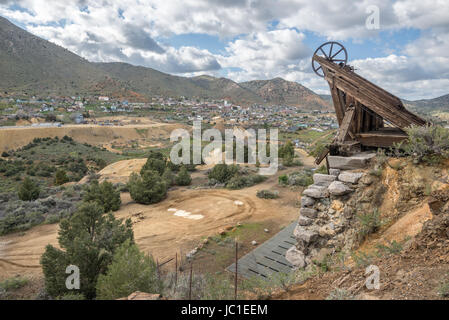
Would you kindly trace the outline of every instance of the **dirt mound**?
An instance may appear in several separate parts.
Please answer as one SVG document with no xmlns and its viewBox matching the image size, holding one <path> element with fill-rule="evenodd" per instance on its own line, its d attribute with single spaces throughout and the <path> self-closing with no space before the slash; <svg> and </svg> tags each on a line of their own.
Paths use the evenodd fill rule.
<svg viewBox="0 0 449 320">
<path fill-rule="evenodd" d="M 112 183 L 128 183 L 129 177 L 132 173 L 139 173 L 144 164 L 146 163 L 147 159 L 132 159 L 126 160 L 119 161 L 107 166 L 97 173 L 100 175 L 99 182 L 106 180 Z M 77 183 L 82 184 L 87 183 L 89 178 L 86 176 L 81 180 Z"/>
</svg>

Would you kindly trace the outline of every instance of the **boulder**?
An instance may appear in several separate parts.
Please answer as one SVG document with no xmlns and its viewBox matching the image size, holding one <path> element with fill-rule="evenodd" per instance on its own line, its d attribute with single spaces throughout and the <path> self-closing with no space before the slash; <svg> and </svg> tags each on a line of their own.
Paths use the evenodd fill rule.
<svg viewBox="0 0 449 320">
<path fill-rule="evenodd" d="M 300 216 L 298 220 L 298 224 L 301 226 L 307 226 L 313 223 L 314 220 L 310 218 L 304 216 Z"/>
<path fill-rule="evenodd" d="M 292 247 L 288 249 L 285 255 L 286 260 L 289 262 L 294 266 L 298 268 L 302 268 L 306 266 L 304 253 L 300 251 L 294 246 L 292 246 Z"/>
<path fill-rule="evenodd" d="M 354 184 L 358 183 L 359 179 L 363 176 L 363 173 L 349 172 L 343 172 L 338 176 L 338 180 L 340 180 L 340 181 Z"/>
<path fill-rule="evenodd" d="M 313 180 L 315 185 L 322 186 L 326 186 L 326 187 L 330 185 L 330 183 L 336 180 L 336 176 L 332 175 L 322 174 L 318 173 L 313 175 Z"/>
<path fill-rule="evenodd" d="M 329 162 L 330 168 L 348 170 L 365 168 L 368 164 L 376 155 L 375 153 L 361 153 L 349 157 L 337 156 L 328 156 L 328 160 Z"/>
<path fill-rule="evenodd" d="M 300 210 L 300 214 L 301 216 L 309 218 L 314 219 L 317 217 L 317 210 L 310 208 L 301 208 Z"/>
<path fill-rule="evenodd" d="M 340 170 L 339 169 L 331 168 L 329 170 L 329 174 L 332 175 L 336 176 L 336 177 L 340 174 Z"/>
<path fill-rule="evenodd" d="M 310 207 L 314 205 L 315 201 L 313 198 L 309 197 L 304 195 L 304 196 L 301 197 L 301 207 Z"/>
<path fill-rule="evenodd" d="M 294 230 L 298 229 L 295 235 L 297 239 L 305 244 L 309 244 L 315 242 L 319 237 L 319 236 L 318 232 L 311 230 L 307 230 L 303 228 L 299 229 L 301 227 L 298 227 Z"/>
<path fill-rule="evenodd" d="M 329 191 L 328 193 L 327 187 L 324 186 L 312 185 L 307 188 L 307 189 L 303 191 L 303 195 L 305 195 L 311 197 L 315 199 L 319 199 L 324 198 L 329 196 Z"/>
<path fill-rule="evenodd" d="M 328 188 L 328 190 L 331 195 L 338 196 L 344 195 L 349 193 L 353 191 L 352 189 L 342 182 L 338 181 L 333 181 Z"/>
</svg>

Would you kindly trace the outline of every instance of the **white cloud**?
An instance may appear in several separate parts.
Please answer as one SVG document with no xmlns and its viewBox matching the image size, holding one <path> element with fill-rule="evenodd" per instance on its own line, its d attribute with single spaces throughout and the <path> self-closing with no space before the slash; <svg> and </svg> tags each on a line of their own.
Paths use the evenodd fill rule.
<svg viewBox="0 0 449 320">
<path fill-rule="evenodd" d="M 285 76 L 286 72 L 300 71 L 300 69 L 306 67 L 297 64 L 304 59 L 310 59 L 311 50 L 303 43 L 305 35 L 292 29 L 285 29 L 281 30 L 276 30 L 252 33 L 229 43 L 226 48 L 227 56 L 222 56 L 218 58 L 221 66 L 239 68 L 242 70 L 229 73 L 239 81 L 254 79 L 265 79 L 280 76 Z"/>
<path fill-rule="evenodd" d="M 375 39 L 382 42 L 382 36 L 379 31 L 394 31 L 410 28 L 421 30 L 420 38 L 407 44 L 402 51 L 379 58 L 360 59 L 354 62 L 360 73 L 402 97 L 409 98 L 431 96 L 446 92 L 449 75 L 449 1 L 441 0 L 364 0 L 360 1 L 346 0 L 333 1 L 323 0 L 183 0 L 123 0 L 119 2 L 111 0 L 20 0 L 16 1 L 0 0 L 0 14 L 24 25 L 30 32 L 56 43 L 92 61 L 121 61 L 155 68 L 165 72 L 188 75 L 207 74 L 218 75 L 221 67 L 228 68 L 227 77 L 237 81 L 282 77 L 288 80 L 297 81 L 319 92 L 327 92 L 327 83 L 310 71 L 310 61 L 312 50 L 304 44 L 305 31 L 331 39 L 362 41 Z M 218 35 L 226 44 L 223 54 L 213 54 L 205 48 L 187 46 L 176 48 L 165 45 L 163 39 L 170 36 L 191 33 Z M 374 4 L 380 8 L 380 30 L 368 30 L 365 26 L 365 21 L 368 16 L 367 8 Z M 13 4 L 21 6 L 24 10 L 11 10 Z"/>
</svg>

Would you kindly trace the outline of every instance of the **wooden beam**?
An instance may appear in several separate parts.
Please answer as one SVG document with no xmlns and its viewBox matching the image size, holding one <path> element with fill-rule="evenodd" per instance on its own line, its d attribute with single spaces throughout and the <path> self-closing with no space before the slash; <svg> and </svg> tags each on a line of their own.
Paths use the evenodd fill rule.
<svg viewBox="0 0 449 320">
<path fill-rule="evenodd" d="M 315 164 L 318 165 L 326 158 L 327 158 L 328 153 L 329 155 L 330 150 L 327 146 L 323 151 L 323 152 L 318 155 L 315 160 Z"/>
<path fill-rule="evenodd" d="M 351 104 L 347 109 L 338 133 L 336 141 L 337 143 L 341 143 L 345 140 L 353 120 L 355 111 L 355 107 Z"/>
<path fill-rule="evenodd" d="M 334 86 L 329 83 L 331 94 L 338 123 L 340 126 L 344 116 L 343 107 L 341 104 L 337 87 Z"/>
<path fill-rule="evenodd" d="M 361 144 L 365 146 L 378 147 L 390 147 L 394 144 L 407 139 L 407 134 L 387 134 L 371 132 L 369 133 L 361 133 L 357 135 L 357 139 Z"/>
</svg>

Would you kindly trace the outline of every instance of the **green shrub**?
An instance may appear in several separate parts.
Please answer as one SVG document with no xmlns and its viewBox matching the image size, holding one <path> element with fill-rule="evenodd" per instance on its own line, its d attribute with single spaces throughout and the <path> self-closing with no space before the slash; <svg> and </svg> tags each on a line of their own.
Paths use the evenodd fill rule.
<svg viewBox="0 0 449 320">
<path fill-rule="evenodd" d="M 328 174 L 328 171 L 326 165 L 322 165 L 317 169 L 316 168 L 315 173 L 326 174 Z"/>
<path fill-rule="evenodd" d="M 120 220 L 115 219 L 111 213 L 105 214 L 103 207 L 96 202 L 83 202 L 75 214 L 68 219 L 63 219 L 60 224 L 58 241 L 61 249 L 56 248 L 48 244 L 40 261 L 43 270 L 46 290 L 50 296 L 56 297 L 71 293 L 65 286 L 67 275 L 65 271 L 68 265 L 76 265 L 80 271 L 80 288 L 79 293 L 88 299 L 93 299 L 96 295 L 96 286 L 99 275 L 105 273 L 117 249 L 127 240 L 134 242 L 131 220 L 127 219 L 125 223 Z"/>
<path fill-rule="evenodd" d="M 278 154 L 279 157 L 284 159 L 290 157 L 292 160 L 294 157 L 294 148 L 292 142 L 289 140 L 283 145 L 279 147 Z"/>
<path fill-rule="evenodd" d="M 266 176 L 258 175 L 247 175 L 249 176 L 236 174 L 226 183 L 226 188 L 233 190 L 240 189 L 247 187 L 249 187 L 261 182 L 265 181 L 267 178 Z"/>
<path fill-rule="evenodd" d="M 180 170 L 175 179 L 175 181 L 176 185 L 181 186 L 185 186 L 190 185 L 190 184 L 192 180 L 185 166 L 182 166 Z"/>
<path fill-rule="evenodd" d="M 216 164 L 209 173 L 208 176 L 209 180 L 213 179 L 221 183 L 227 183 L 235 174 L 239 172 L 239 167 L 238 165 Z"/>
<path fill-rule="evenodd" d="M 146 162 L 142 168 L 140 172 L 142 174 L 146 171 L 150 171 L 152 170 L 158 172 L 159 175 L 162 175 L 166 167 L 167 163 L 167 158 L 161 152 L 157 151 L 150 151 L 148 158 Z"/>
<path fill-rule="evenodd" d="M 105 181 L 100 184 L 97 180 L 94 180 L 86 187 L 83 199 L 84 202 L 94 201 L 101 205 L 104 209 L 104 212 L 115 211 L 119 209 L 121 204 L 120 193 L 109 181 Z"/>
<path fill-rule="evenodd" d="M 3 151 L 1 155 L 3 156 L 1 157 L 9 157 L 9 153 L 5 151 Z"/>
<path fill-rule="evenodd" d="M 54 182 L 57 185 L 61 185 L 69 181 L 69 179 L 67 175 L 65 170 L 61 169 L 58 169 L 56 172 Z"/>
<path fill-rule="evenodd" d="M 299 186 L 306 187 L 312 184 L 313 184 L 313 171 L 308 169 L 300 171 L 296 172 L 294 172 L 289 174 L 285 183 L 286 184 Z"/>
<path fill-rule="evenodd" d="M 167 186 L 171 186 L 175 184 L 175 176 L 170 168 L 170 167 L 167 166 L 163 173 L 162 177 L 165 181 L 167 184 Z"/>
<path fill-rule="evenodd" d="M 151 293 L 162 293 L 162 282 L 158 277 L 156 264 L 152 257 L 140 252 L 136 245 L 126 241 L 118 249 L 114 255 L 113 259 L 107 270 L 106 274 L 99 276 L 97 286 L 97 299 L 105 299 L 110 300 L 125 297 L 136 291 Z"/>
<path fill-rule="evenodd" d="M 400 154 L 413 157 L 415 163 L 426 162 L 430 164 L 438 163 L 443 158 L 449 157 L 449 130 L 440 126 L 428 125 L 430 126 L 412 126 L 406 129 L 408 139 L 398 144 L 394 145 L 393 150 L 396 154 Z"/>
<path fill-rule="evenodd" d="M 0 235 L 2 235 L 17 231 L 24 231 L 29 229 L 34 226 L 44 222 L 44 215 L 40 212 L 33 212 L 21 211 L 19 212 L 13 212 L 9 213 L 4 217 L 0 221 Z"/>
<path fill-rule="evenodd" d="M 278 178 L 278 183 L 281 185 L 287 185 L 288 183 L 288 179 L 287 175 L 283 174 L 285 175 L 280 175 Z"/>
<path fill-rule="evenodd" d="M 263 190 L 259 190 L 258 192 L 257 190 L 256 196 L 260 198 L 267 199 L 274 199 L 279 197 L 279 192 L 277 191 Z"/>
<path fill-rule="evenodd" d="M 388 254 L 398 254 L 402 251 L 403 247 L 401 243 L 400 243 L 395 240 L 393 240 L 393 241 L 386 245 L 381 244 L 377 244 L 376 247 L 379 251 L 381 253 L 385 252 Z"/>
<path fill-rule="evenodd" d="M 145 204 L 150 204 L 159 202 L 166 197 L 167 189 L 167 184 L 160 175 L 155 171 L 149 170 L 144 172 L 142 176 L 140 176 L 134 173 L 131 175 L 128 183 L 128 187 L 130 192 L 131 198 L 138 203 Z"/>
<path fill-rule="evenodd" d="M 19 199 L 23 201 L 31 201 L 35 200 L 39 197 L 40 191 L 39 187 L 31 178 L 27 177 L 26 177 L 20 187 L 19 186 L 18 195 Z"/>
<path fill-rule="evenodd" d="M 360 228 L 359 233 L 364 237 L 375 232 L 381 227 L 382 223 L 381 219 L 380 218 L 380 213 L 379 213 L 377 208 L 376 208 L 371 212 L 359 214 L 357 215 L 357 219 L 360 225 Z"/>
<path fill-rule="evenodd" d="M 0 282 L 0 289 L 6 291 L 6 292 L 19 289 L 26 285 L 30 281 L 26 278 L 20 277 L 12 277 L 14 278 L 9 278 L 4 280 Z"/>
<path fill-rule="evenodd" d="M 71 292 L 73 293 L 68 293 L 57 297 L 56 300 L 85 300 L 85 298 L 83 294 L 79 293 L 75 293 Z"/>
</svg>

